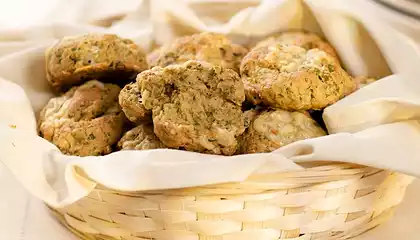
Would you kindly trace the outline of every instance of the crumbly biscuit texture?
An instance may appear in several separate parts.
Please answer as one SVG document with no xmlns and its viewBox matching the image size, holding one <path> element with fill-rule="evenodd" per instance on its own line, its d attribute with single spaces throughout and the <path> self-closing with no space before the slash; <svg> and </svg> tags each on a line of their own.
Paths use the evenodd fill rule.
<svg viewBox="0 0 420 240">
<path fill-rule="evenodd" d="M 242 137 L 240 152 L 244 154 L 253 153 L 270 152 L 291 143 L 301 140 L 318 137 L 326 135 L 325 131 L 306 113 L 298 112 L 290 112 L 277 109 L 279 110 L 264 110 L 255 117 Z"/>
<path fill-rule="evenodd" d="M 267 38 L 257 43 L 254 48 L 269 46 L 278 44 L 287 45 L 293 45 L 301 47 L 307 50 L 314 49 L 316 48 L 321 50 L 338 60 L 339 58 L 334 48 L 330 44 L 314 33 L 300 32 L 294 31 L 296 32 L 286 32 L 274 35 Z"/>
<path fill-rule="evenodd" d="M 157 67 L 139 74 L 137 78 L 141 91 L 145 108 L 153 111 L 154 132 L 165 145 L 172 148 L 183 148 L 187 150 L 206 153 L 229 155 L 234 154 L 238 147 L 237 137 L 244 132 L 244 119 L 241 106 L 245 98 L 243 85 L 237 73 L 232 70 L 202 62 L 192 60 L 180 65 L 172 65 L 164 68 Z"/>
<path fill-rule="evenodd" d="M 54 89 L 59 90 L 66 90 L 72 86 L 80 84 L 88 80 L 95 79 L 103 81 L 109 81 L 118 84 L 125 83 L 127 79 L 134 79 L 137 74 L 142 71 L 148 69 L 145 52 L 132 41 L 128 39 L 124 39 L 112 34 L 88 34 L 82 36 L 63 38 L 46 52 L 46 65 L 47 79 Z"/>
<path fill-rule="evenodd" d="M 356 83 L 340 66 L 332 57 L 323 51 L 316 49 L 307 50 L 298 46 L 278 44 L 259 48 L 253 50 L 246 55 L 241 65 L 241 73 L 245 88 L 247 99 L 255 104 L 264 103 L 273 107 L 280 108 L 286 110 L 297 110 L 322 109 L 349 94 L 356 89 Z"/>
<path fill-rule="evenodd" d="M 40 132 L 43 137 L 57 146 L 64 154 L 81 156 L 98 155 L 108 154 L 112 151 L 112 147 L 120 138 L 123 128 L 125 118 L 119 107 L 117 99 L 120 89 L 117 85 L 111 84 L 105 84 L 95 80 L 91 80 L 78 87 L 74 87 L 66 93 L 59 97 L 52 98 L 43 109 L 40 114 L 39 127 Z"/>
<path fill-rule="evenodd" d="M 152 124 L 140 124 L 140 125 L 126 132 L 123 136 L 119 141 L 117 145 L 119 149 L 124 150 L 139 150 L 156 149 L 167 148 L 157 137 L 154 133 Z"/>
<path fill-rule="evenodd" d="M 156 65 L 163 67 L 173 64 L 179 64 L 191 60 L 195 60 L 204 61 L 227 68 L 232 69 L 237 72 L 239 72 L 239 67 L 241 61 L 248 51 L 247 49 L 239 45 L 234 44 L 227 38 L 223 35 L 214 33 L 201 33 L 183 37 L 177 39 L 172 43 L 163 47 L 157 60 Z"/>
<path fill-rule="evenodd" d="M 119 103 L 123 111 L 128 119 L 132 122 L 138 124 L 147 121 L 151 120 L 151 111 L 146 109 L 143 104 L 141 94 L 138 88 L 138 84 L 135 82 L 126 85 L 121 91 L 119 95 Z"/>
</svg>

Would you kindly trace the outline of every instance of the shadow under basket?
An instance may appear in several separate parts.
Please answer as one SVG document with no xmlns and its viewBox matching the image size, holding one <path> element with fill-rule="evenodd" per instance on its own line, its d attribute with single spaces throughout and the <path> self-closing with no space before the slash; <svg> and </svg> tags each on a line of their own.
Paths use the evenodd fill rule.
<svg viewBox="0 0 420 240">
<path fill-rule="evenodd" d="M 120 192 L 99 186 L 88 196 L 69 206 L 59 209 L 50 209 L 65 226 L 81 238 L 87 240 L 138 240 L 142 239 L 169 240 L 267 240 L 281 239 L 302 240 L 317 239 L 334 240 L 352 238 L 384 222 L 392 215 L 394 207 L 402 201 L 407 186 L 412 182 L 413 178 L 402 174 L 355 165 L 340 164 L 316 165 L 302 171 L 263 175 L 253 175 L 244 182 L 214 185 L 191 188 L 148 192 Z"/>
</svg>

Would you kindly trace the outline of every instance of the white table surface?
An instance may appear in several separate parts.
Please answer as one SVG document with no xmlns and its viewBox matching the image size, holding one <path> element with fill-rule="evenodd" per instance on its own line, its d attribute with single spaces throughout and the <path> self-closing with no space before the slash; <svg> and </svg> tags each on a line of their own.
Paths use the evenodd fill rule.
<svg viewBox="0 0 420 240">
<path fill-rule="evenodd" d="M 42 203 L 36 199 L 30 196 L 2 165 L 0 165 L 0 188 L 1 192 L 0 201 L 0 240 L 75 240 L 77 239 L 73 236 L 50 216 Z M 416 232 L 420 218 L 420 209 L 417 205 L 420 201 L 420 181 L 416 181 L 409 188 L 403 204 L 399 206 L 394 217 L 387 223 L 353 240 L 394 240 L 398 239 L 407 240 L 418 240 L 419 238 Z"/>
</svg>

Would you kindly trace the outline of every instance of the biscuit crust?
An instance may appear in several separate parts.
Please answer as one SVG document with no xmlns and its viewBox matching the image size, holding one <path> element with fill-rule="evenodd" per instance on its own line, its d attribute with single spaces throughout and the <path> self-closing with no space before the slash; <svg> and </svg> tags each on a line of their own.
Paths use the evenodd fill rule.
<svg viewBox="0 0 420 240">
<path fill-rule="evenodd" d="M 293 111 L 297 110 L 322 109 L 349 94 L 356 89 L 356 85 L 352 78 L 342 69 L 335 59 L 323 51 L 316 49 L 307 50 L 298 46 L 277 44 L 271 46 L 261 47 L 253 50 L 246 55 L 241 65 L 241 75 L 244 83 L 247 99 L 254 104 L 259 104 L 263 103 L 276 108 Z"/>
<path fill-rule="evenodd" d="M 174 64 L 178 64 L 193 60 L 205 61 L 215 65 L 219 65 L 225 68 L 232 69 L 237 72 L 239 72 L 239 67 L 241 61 L 248 51 L 247 49 L 239 45 L 233 43 L 223 35 L 214 33 L 200 33 L 189 36 L 181 37 L 170 44 L 162 47 L 162 48 L 156 62 L 157 66 L 165 67 Z"/>
<path fill-rule="evenodd" d="M 286 32 L 274 35 L 267 38 L 257 43 L 254 48 L 264 47 L 267 46 L 279 44 L 284 45 L 293 45 L 301 47 L 307 50 L 314 49 L 316 48 L 325 52 L 339 61 L 338 55 L 333 47 L 319 36 L 313 33 L 305 32 L 292 31 L 290 32 Z"/>
<path fill-rule="evenodd" d="M 72 86 L 80 84 L 88 80 L 95 79 L 119 84 L 125 82 L 130 79 L 134 79 L 137 74 L 142 71 L 148 69 L 145 52 L 132 41 L 128 39 L 124 39 L 112 34 L 88 34 L 82 36 L 63 38 L 46 52 L 46 67 L 47 79 L 52 87 L 58 91 L 64 91 L 68 89 Z"/>
</svg>

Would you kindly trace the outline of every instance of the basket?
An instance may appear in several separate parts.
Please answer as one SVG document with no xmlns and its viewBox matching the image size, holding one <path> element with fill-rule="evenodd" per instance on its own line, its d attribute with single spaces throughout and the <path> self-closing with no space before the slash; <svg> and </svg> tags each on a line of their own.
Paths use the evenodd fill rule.
<svg viewBox="0 0 420 240">
<path fill-rule="evenodd" d="M 327 165 L 310 166 L 303 171 L 264 175 L 253 175 L 243 182 L 181 189 L 147 192 L 120 192 L 102 187 L 98 187 L 88 196 L 69 206 L 59 209 L 50 208 L 60 221 L 73 232 L 84 240 L 138 240 L 143 239 L 166 240 L 257 240 L 290 239 L 296 240 L 317 239 L 334 240 L 352 238 L 384 222 L 392 215 L 394 207 L 400 203 L 407 187 L 414 178 L 402 174 L 350 164 L 339 163 Z"/>
</svg>

